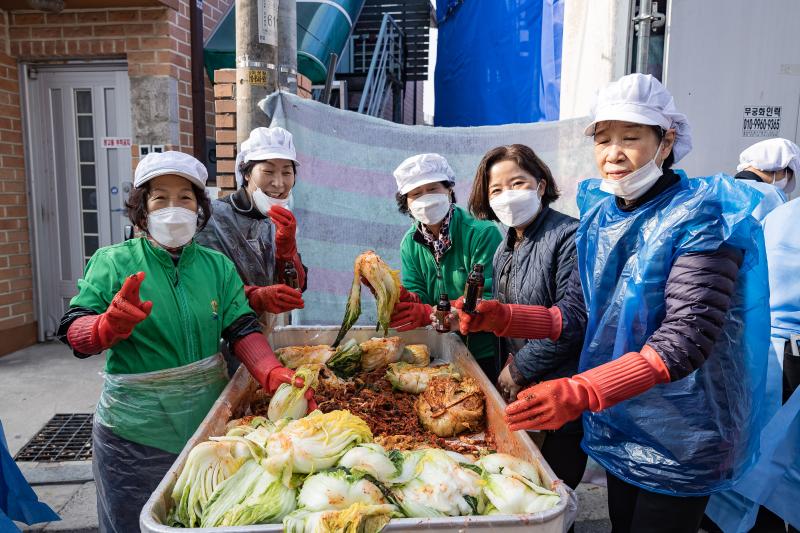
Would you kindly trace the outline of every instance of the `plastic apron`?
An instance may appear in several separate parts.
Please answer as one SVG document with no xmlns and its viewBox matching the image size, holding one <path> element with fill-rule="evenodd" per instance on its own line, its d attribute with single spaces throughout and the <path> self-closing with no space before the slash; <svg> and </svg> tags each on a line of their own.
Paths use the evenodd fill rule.
<svg viewBox="0 0 800 533">
<path fill-rule="evenodd" d="M 750 215 L 758 198 L 728 176 L 689 179 L 680 171 L 680 182 L 630 213 L 618 209 L 613 197 L 599 190 L 599 179 L 581 182 L 578 196 L 581 218 L 576 240 L 580 273 L 588 314 L 586 336 L 580 362 L 580 371 L 598 366 L 632 351 L 639 351 L 665 318 L 665 284 L 675 258 L 683 253 L 716 251 L 723 244 L 744 250 L 744 260 L 723 330 L 704 366 L 683 379 L 658 386 L 634 398 L 600 412 L 584 414 L 584 450 L 617 478 L 650 491 L 679 496 L 703 495 L 726 488 L 753 462 L 756 444 L 752 427 L 761 428 L 768 333 L 768 285 L 761 227 Z"/>
<path fill-rule="evenodd" d="M 45 503 L 39 501 L 36 494 L 26 480 L 10 453 L 8 448 L 3 429 L 2 422 L 0 422 L 0 530 L 5 532 L 20 531 L 13 521 L 19 521 L 31 525 L 36 523 L 57 521 L 61 518 Z"/>
<path fill-rule="evenodd" d="M 242 281 L 246 285 L 268 286 L 275 284 L 275 267 L 276 261 L 273 223 L 268 219 L 256 220 L 240 214 L 230 203 L 217 200 L 212 203 L 213 214 L 205 229 L 195 237 L 199 244 L 221 252 L 233 261 Z M 264 326 L 265 335 L 274 329 L 277 316 L 269 313 L 264 313 L 258 318 Z M 229 352 L 230 348 L 223 344 L 221 347 L 232 370 L 237 361 Z"/>
<path fill-rule="evenodd" d="M 760 192 L 763 196 L 757 207 L 753 211 L 752 216 L 762 223 L 764 218 L 776 208 L 786 203 L 787 197 L 784 192 L 773 185 L 752 180 L 737 180 L 738 182 L 743 183 Z"/>
<path fill-rule="evenodd" d="M 800 501 L 800 465 L 798 461 L 800 446 L 800 402 L 796 391 L 785 405 L 781 406 L 783 354 L 786 342 L 794 334 L 800 333 L 800 236 L 795 227 L 800 216 L 800 200 L 793 200 L 775 209 L 763 222 L 770 280 L 771 342 L 769 357 L 768 402 L 768 413 L 771 420 L 761 435 L 761 456 L 758 462 L 731 490 L 714 496 L 709 503 L 707 514 L 726 532 L 747 532 L 755 522 L 759 505 L 764 505 L 789 522 L 800 526 L 800 514 L 794 502 Z M 782 458 L 778 453 L 787 450 Z"/>
<path fill-rule="evenodd" d="M 136 374 L 106 374 L 103 390 L 95 413 L 95 420 L 121 438 L 172 453 L 179 453 L 201 422 L 228 382 L 225 364 L 220 353 L 205 359 L 180 367 L 158 371 Z"/>
<path fill-rule="evenodd" d="M 258 220 L 250 218 L 238 213 L 229 203 L 217 200 L 212 203 L 213 214 L 204 230 L 196 236 L 196 241 L 200 244 L 221 252 L 233 261 L 244 285 L 268 286 L 274 284 L 275 255 L 274 228 L 269 219 Z"/>
</svg>

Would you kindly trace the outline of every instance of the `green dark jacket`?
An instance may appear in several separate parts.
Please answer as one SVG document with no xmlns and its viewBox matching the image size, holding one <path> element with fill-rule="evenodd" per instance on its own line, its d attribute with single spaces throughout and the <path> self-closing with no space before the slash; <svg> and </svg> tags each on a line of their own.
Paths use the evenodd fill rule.
<svg viewBox="0 0 800 533">
<path fill-rule="evenodd" d="M 232 262 L 223 255 L 192 242 L 184 248 L 176 266 L 169 253 L 141 237 L 99 249 L 88 262 L 83 278 L 78 282 L 79 293 L 70 302 L 71 307 L 88 308 L 100 314 L 106 310 L 128 276 L 143 270 L 145 276 L 140 289 L 140 300 L 154 302 L 150 315 L 135 327 L 129 338 L 120 341 L 106 352 L 106 379 L 94 419 L 124 439 L 178 454 L 198 426 L 227 383 L 224 362 L 208 358 L 217 354 L 221 333 L 240 318 L 253 313 L 245 297 L 242 282 Z"/>
<path fill-rule="evenodd" d="M 192 242 L 184 248 L 176 267 L 168 252 L 153 245 L 145 238 L 137 238 L 118 244 L 102 248 L 92 256 L 78 285 L 79 293 L 70 301 L 70 306 L 89 308 L 100 314 L 105 312 L 127 277 L 140 271 L 146 273 L 140 289 L 140 300 L 154 302 L 149 316 L 135 327 L 130 337 L 117 343 L 106 352 L 106 372 L 113 374 L 134 374 L 178 367 L 201 360 L 217 353 L 222 332 L 242 316 L 253 313 L 246 299 L 242 282 L 232 262 L 222 254 Z"/>
<path fill-rule="evenodd" d="M 441 263 L 437 264 L 431 251 L 423 242 L 420 234 L 415 238 L 419 222 L 415 222 L 404 237 L 401 244 L 402 284 L 409 291 L 417 294 L 424 303 L 435 306 L 441 294 L 446 293 L 452 301 L 463 295 L 468 275 L 475 263 L 483 263 L 485 280 L 484 297 L 490 299 L 492 294 L 492 259 L 502 239 L 502 235 L 493 222 L 476 220 L 463 209 L 456 206 L 449 227 L 451 246 L 442 258 Z M 497 355 L 497 338 L 491 333 L 478 333 L 462 337 L 465 343 L 475 358 L 480 359 Z"/>
</svg>

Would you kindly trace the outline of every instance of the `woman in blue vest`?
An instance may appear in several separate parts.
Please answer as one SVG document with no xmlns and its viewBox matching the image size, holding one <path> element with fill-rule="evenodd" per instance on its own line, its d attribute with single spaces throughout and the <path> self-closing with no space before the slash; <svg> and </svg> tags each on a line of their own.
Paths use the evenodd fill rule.
<svg viewBox="0 0 800 533">
<path fill-rule="evenodd" d="M 583 311 L 587 313 L 586 333 L 577 376 L 544 381 L 522 391 L 506 411 L 506 420 L 512 429 L 554 430 L 583 414 L 585 452 L 607 470 L 609 510 L 614 532 L 697 532 L 710 494 L 728 488 L 753 461 L 761 424 L 767 349 L 769 338 L 768 285 L 762 228 L 751 215 L 759 198 L 727 175 L 692 179 L 671 167 L 691 150 L 691 133 L 686 117 L 676 110 L 671 94 L 653 77 L 635 74 L 623 77 L 600 92 L 586 135 L 593 137 L 596 162 L 602 179 L 584 180 L 579 186 L 580 224 L 576 234 L 577 266 L 564 298 L 549 308 L 482 301 L 476 315 L 460 314 L 461 331 L 492 331 L 502 337 L 511 332 L 523 338 L 558 338 Z"/>
</svg>

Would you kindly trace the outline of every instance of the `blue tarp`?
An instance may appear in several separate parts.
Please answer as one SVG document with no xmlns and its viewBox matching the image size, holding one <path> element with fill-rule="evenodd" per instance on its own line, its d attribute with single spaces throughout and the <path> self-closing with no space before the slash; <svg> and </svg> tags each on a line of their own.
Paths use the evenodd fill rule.
<svg viewBox="0 0 800 533">
<path fill-rule="evenodd" d="M 435 125 L 440 126 L 472 126 L 535 122 L 559 119 L 559 111 L 562 35 L 564 0 L 440 0 L 437 4 L 438 34 L 437 60 L 435 78 Z"/>
<path fill-rule="evenodd" d="M 29 525 L 36 523 L 60 520 L 59 516 L 47 505 L 39 501 L 36 495 L 21 473 L 9 451 L 5 438 L 2 423 L 0 421 L 0 531 L 5 532 L 20 531 L 12 520 L 23 522 Z"/>
</svg>

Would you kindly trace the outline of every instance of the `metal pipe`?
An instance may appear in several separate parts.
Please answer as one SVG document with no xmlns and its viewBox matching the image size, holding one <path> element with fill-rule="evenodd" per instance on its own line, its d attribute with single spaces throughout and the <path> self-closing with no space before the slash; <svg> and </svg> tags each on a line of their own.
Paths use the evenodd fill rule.
<svg viewBox="0 0 800 533">
<path fill-rule="evenodd" d="M 413 120 L 412 124 L 417 126 L 417 88 L 418 84 L 417 81 L 414 81 L 413 96 L 414 101 L 413 102 Z"/>
<path fill-rule="evenodd" d="M 193 154 L 199 160 L 206 163 L 207 146 L 206 131 L 206 110 L 204 68 L 203 37 L 203 0 L 190 0 L 190 46 L 191 50 L 192 110 Z"/>
<path fill-rule="evenodd" d="M 322 98 L 322 103 L 329 105 L 333 81 L 337 63 L 338 57 L 336 53 L 330 53 L 328 62 L 326 80 L 323 91 Z"/>
<path fill-rule="evenodd" d="M 640 7 L 638 16 L 636 18 L 638 21 L 637 44 L 637 51 L 636 72 L 647 74 L 649 65 L 649 48 L 651 29 L 653 6 L 650 0 L 640 0 Z"/>
<path fill-rule="evenodd" d="M 278 82 L 280 88 L 293 94 L 297 94 L 297 11 L 296 0 L 279 0 L 278 13 L 278 61 L 280 73 Z"/>
</svg>

